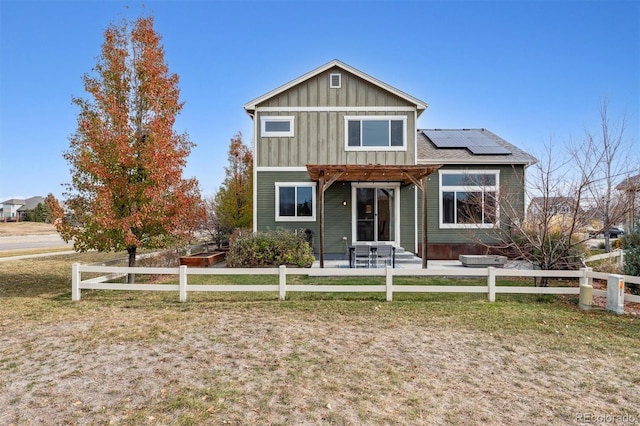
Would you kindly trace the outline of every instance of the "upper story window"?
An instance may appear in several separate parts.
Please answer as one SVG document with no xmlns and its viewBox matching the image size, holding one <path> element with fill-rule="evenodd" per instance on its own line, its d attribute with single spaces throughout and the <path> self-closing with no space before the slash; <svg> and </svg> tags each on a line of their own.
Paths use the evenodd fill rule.
<svg viewBox="0 0 640 426">
<path fill-rule="evenodd" d="M 276 188 L 275 217 L 276 221 L 315 221 L 316 212 L 315 203 L 315 192 L 316 184 L 314 183 L 278 182 L 274 184 Z"/>
<path fill-rule="evenodd" d="M 360 149 L 369 150 L 405 150 L 407 145 L 406 140 L 406 116 L 345 116 L 345 120 L 346 150 L 356 150 Z"/>
<path fill-rule="evenodd" d="M 261 116 L 261 137 L 290 137 L 294 136 L 294 116 Z"/>
<path fill-rule="evenodd" d="M 498 222 L 498 213 L 497 195 L 499 183 L 499 171 L 482 170 L 476 171 L 439 170 L 440 183 L 439 187 L 440 197 L 440 228 L 493 228 Z"/>
</svg>

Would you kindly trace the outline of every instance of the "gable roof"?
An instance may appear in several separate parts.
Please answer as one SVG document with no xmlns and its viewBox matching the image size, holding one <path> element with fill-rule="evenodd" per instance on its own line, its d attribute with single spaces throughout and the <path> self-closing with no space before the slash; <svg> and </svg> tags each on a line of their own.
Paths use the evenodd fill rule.
<svg viewBox="0 0 640 426">
<path fill-rule="evenodd" d="M 287 83 L 249 102 L 244 105 L 244 108 L 248 114 L 253 116 L 257 105 L 283 92 L 334 67 L 338 67 L 363 79 L 370 83 L 395 95 L 403 99 L 416 106 L 419 115 L 428 107 L 427 103 L 420 100 L 363 72 L 344 63 L 335 59 Z"/>
<path fill-rule="evenodd" d="M 45 198 L 41 196 L 34 196 L 26 199 L 18 199 L 14 198 L 0 202 L 0 205 L 7 205 L 22 206 L 17 209 L 20 211 L 28 210 L 32 210 L 36 208 L 38 204 L 43 203 Z"/>
<path fill-rule="evenodd" d="M 533 197 L 531 200 L 527 209 L 528 214 L 540 214 L 546 207 L 547 213 L 552 215 L 568 213 L 572 212 L 576 207 L 581 213 L 583 210 L 580 206 L 576 206 L 576 198 L 565 196 L 547 196 L 545 197 Z M 563 211 L 563 207 L 567 207 L 565 211 Z"/>
<path fill-rule="evenodd" d="M 530 202 L 530 205 L 534 205 L 541 206 L 546 203 L 549 206 L 574 205 L 576 201 L 575 198 L 566 196 L 549 196 L 545 197 L 533 197 Z"/>
<path fill-rule="evenodd" d="M 419 129 L 417 136 L 417 164 L 519 164 L 530 165 L 537 162 L 536 158 L 486 129 Z"/>
<path fill-rule="evenodd" d="M 23 206 L 18 209 L 18 211 L 23 211 L 32 210 L 36 208 L 40 203 L 44 203 L 45 198 L 40 196 L 33 196 L 35 197 L 26 198 L 28 199 L 24 200 Z"/>
<path fill-rule="evenodd" d="M 25 199 L 19 199 L 14 198 L 10 199 L 0 202 L 1 205 L 24 205 L 25 203 Z"/>
</svg>

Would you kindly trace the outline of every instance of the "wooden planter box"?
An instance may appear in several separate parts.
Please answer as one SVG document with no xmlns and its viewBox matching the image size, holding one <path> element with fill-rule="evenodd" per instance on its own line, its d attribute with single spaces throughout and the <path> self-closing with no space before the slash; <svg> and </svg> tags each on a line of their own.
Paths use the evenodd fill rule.
<svg viewBox="0 0 640 426">
<path fill-rule="evenodd" d="M 226 255 L 226 251 L 216 251 L 209 253 L 200 253 L 187 256 L 180 257 L 180 265 L 184 265 L 194 267 L 208 267 L 216 264 L 221 262 L 225 259 Z"/>
</svg>

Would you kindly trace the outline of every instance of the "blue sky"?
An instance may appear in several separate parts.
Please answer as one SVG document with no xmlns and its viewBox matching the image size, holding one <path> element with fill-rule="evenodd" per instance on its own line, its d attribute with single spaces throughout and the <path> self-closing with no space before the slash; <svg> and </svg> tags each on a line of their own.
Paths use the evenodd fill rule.
<svg viewBox="0 0 640 426">
<path fill-rule="evenodd" d="M 252 143 L 251 121 L 242 108 L 246 102 L 336 58 L 430 104 L 417 125 L 422 128 L 486 128 L 535 155 L 549 140 L 556 144 L 584 137 L 585 129 L 597 130 L 599 104 L 607 98 L 612 118 L 626 113 L 631 121 L 626 135 L 638 146 L 640 111 L 640 4 L 637 0 L 481 1 L 166 1 L 146 1 L 144 7 L 132 1 L 0 1 L 0 200 L 52 193 L 62 198 L 63 184 L 70 181 L 69 167 L 62 156 L 76 127 L 77 109 L 71 102 L 72 96 L 86 97 L 80 78 L 95 66 L 108 23 L 153 13 L 156 29 L 162 36 L 169 69 L 180 76 L 181 98 L 186 104 L 174 127 L 179 132 L 187 131 L 196 144 L 183 175 L 198 178 L 203 196 L 213 195 L 223 180 L 229 139 L 241 130 L 246 144 Z"/>
</svg>

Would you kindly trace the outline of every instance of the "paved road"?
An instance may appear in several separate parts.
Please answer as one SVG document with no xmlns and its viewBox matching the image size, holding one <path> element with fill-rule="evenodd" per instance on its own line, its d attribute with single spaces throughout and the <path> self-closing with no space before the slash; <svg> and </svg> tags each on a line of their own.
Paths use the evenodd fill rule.
<svg viewBox="0 0 640 426">
<path fill-rule="evenodd" d="M 65 243 L 58 234 L 50 234 L 46 235 L 13 236 L 0 237 L 0 251 L 16 250 L 29 249 L 50 248 L 67 247 L 71 248 L 73 244 L 71 243 Z"/>
</svg>

